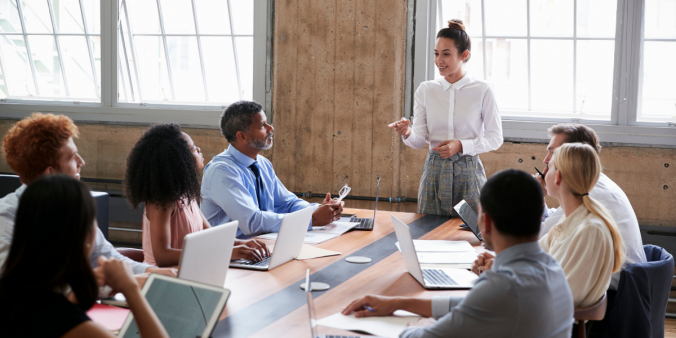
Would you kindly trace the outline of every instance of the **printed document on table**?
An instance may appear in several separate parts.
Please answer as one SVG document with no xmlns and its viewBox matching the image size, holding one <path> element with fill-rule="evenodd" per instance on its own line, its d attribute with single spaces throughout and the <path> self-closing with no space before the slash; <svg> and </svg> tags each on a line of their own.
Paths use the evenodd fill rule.
<svg viewBox="0 0 676 338">
<path fill-rule="evenodd" d="M 348 231 L 360 223 L 356 222 L 334 222 L 324 227 L 320 227 L 320 229 L 309 231 L 307 232 L 304 243 L 309 244 L 318 244 L 323 242 L 337 237 Z M 276 240 L 278 233 L 270 233 L 268 234 L 260 235 L 259 238 Z"/>
<path fill-rule="evenodd" d="M 321 319 L 317 321 L 318 325 L 347 330 L 364 332 L 378 336 L 385 337 L 398 337 L 400 333 L 406 329 L 408 324 L 417 322 L 421 317 L 411 313 L 397 310 L 393 316 L 375 317 L 355 318 L 353 314 L 348 316 L 343 315 L 339 313 Z"/>
<path fill-rule="evenodd" d="M 458 252 L 462 251 L 471 252 L 477 252 L 468 241 L 459 241 L 437 240 L 413 240 L 416 252 Z M 399 249 L 400 249 L 398 241 L 396 244 Z"/>
<path fill-rule="evenodd" d="M 463 251 L 447 251 L 443 252 L 437 251 L 421 251 L 417 250 L 420 246 L 419 242 L 436 242 L 434 241 L 424 241 L 414 240 L 414 244 L 418 258 L 420 264 L 462 264 L 464 268 L 466 264 L 471 265 L 478 257 L 477 251 L 466 242 L 471 250 Z M 444 248 L 443 244 L 439 245 L 435 244 L 431 246 L 423 246 L 427 243 L 423 243 L 422 250 L 427 250 L 430 248 Z M 400 252 L 401 251 L 399 243 L 395 243 Z M 459 244 L 456 248 L 462 248 Z M 452 246 L 448 246 L 447 249 L 451 247 Z"/>
</svg>

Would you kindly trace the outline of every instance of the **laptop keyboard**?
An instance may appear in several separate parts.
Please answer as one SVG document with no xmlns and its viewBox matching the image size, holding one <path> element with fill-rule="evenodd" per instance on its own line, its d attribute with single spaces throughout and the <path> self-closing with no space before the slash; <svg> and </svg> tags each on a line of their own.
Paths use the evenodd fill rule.
<svg viewBox="0 0 676 338">
<path fill-rule="evenodd" d="M 355 218 L 354 222 L 358 222 L 361 223 L 353 228 L 357 229 L 372 229 L 373 227 L 373 219 L 371 218 Z"/>
<path fill-rule="evenodd" d="M 238 264 L 250 266 L 254 266 L 261 267 L 268 266 L 270 262 L 271 256 L 269 256 L 258 262 L 248 261 L 242 260 L 238 262 Z"/>
<path fill-rule="evenodd" d="M 454 280 L 441 270 L 437 269 L 423 269 L 422 271 L 425 282 L 430 285 L 437 286 L 454 285 L 458 285 Z"/>
</svg>

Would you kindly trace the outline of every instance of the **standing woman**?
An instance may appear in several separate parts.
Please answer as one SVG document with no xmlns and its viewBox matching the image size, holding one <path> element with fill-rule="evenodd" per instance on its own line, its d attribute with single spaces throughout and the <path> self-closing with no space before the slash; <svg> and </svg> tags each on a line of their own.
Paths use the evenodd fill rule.
<svg viewBox="0 0 676 338">
<path fill-rule="evenodd" d="M 438 31 L 435 49 L 435 62 L 442 79 L 423 82 L 415 92 L 414 105 L 413 128 L 410 127 L 411 122 L 404 118 L 387 126 L 395 129 L 402 137 L 404 143 L 411 148 L 419 149 L 429 142 L 430 149 L 423 168 L 418 195 L 418 213 L 441 215 L 454 215 L 453 206 L 464 199 L 476 212 L 478 208 L 480 190 L 486 181 L 484 169 L 478 154 L 498 149 L 503 142 L 501 118 L 492 87 L 486 82 L 473 78 L 464 71 L 462 66 L 471 58 L 471 42 L 461 20 L 453 19 L 448 22 L 449 26 Z"/>
</svg>

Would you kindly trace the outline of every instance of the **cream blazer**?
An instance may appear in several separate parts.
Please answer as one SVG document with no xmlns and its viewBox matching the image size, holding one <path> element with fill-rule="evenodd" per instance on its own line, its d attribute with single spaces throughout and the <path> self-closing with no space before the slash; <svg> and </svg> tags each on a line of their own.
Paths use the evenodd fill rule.
<svg viewBox="0 0 676 338">
<path fill-rule="evenodd" d="M 602 219 L 588 211 L 585 206 L 581 204 L 569 217 L 563 216 L 558 223 L 544 236 L 539 241 L 541 248 L 555 258 L 562 267 L 572 293 L 575 308 L 586 307 L 592 305 L 601 298 L 608 288 L 610 284 L 614 260 L 613 240 L 609 229 Z"/>
</svg>

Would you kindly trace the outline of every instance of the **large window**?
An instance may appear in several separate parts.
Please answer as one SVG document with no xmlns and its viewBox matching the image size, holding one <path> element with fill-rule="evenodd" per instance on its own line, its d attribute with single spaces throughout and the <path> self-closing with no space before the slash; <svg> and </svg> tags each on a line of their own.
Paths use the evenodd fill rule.
<svg viewBox="0 0 676 338">
<path fill-rule="evenodd" d="M 1 98 L 85 101 L 100 101 L 100 52 L 100 14 L 98 1 L 76 0 L 0 0 L 0 70 L 1 74 L 0 93 Z"/>
<path fill-rule="evenodd" d="M 2 116 L 21 117 L 33 111 L 43 111 L 47 104 L 50 111 L 65 113 L 78 120 L 142 123 L 168 121 L 197 125 L 215 125 L 223 106 L 242 99 L 259 101 L 265 108 L 270 96 L 270 68 L 271 0 L 0 0 L 0 109 Z"/>
<path fill-rule="evenodd" d="M 439 77 L 433 59 L 435 36 L 439 29 L 447 26 L 447 21 L 454 18 L 463 20 L 472 41 L 472 57 L 465 67 L 471 76 L 489 81 L 494 87 L 503 118 L 505 137 L 509 139 L 546 139 L 546 127 L 555 122 L 575 122 L 593 124 L 603 141 L 668 145 L 676 145 L 676 62 L 671 61 L 676 53 L 676 0 L 418 0 L 416 4 L 415 27 L 408 35 L 414 37 L 413 61 L 410 67 L 411 90 L 407 94 L 407 111 L 410 115 L 412 93 L 420 82 Z"/>
</svg>

